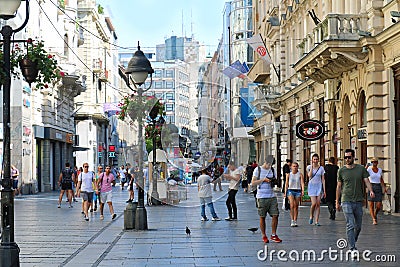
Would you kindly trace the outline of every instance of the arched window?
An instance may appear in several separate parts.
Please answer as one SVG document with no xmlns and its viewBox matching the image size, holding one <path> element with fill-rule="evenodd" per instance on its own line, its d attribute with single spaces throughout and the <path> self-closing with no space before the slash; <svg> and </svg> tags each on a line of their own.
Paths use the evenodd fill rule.
<svg viewBox="0 0 400 267">
<path fill-rule="evenodd" d="M 366 127 L 367 123 L 367 110 L 366 99 L 364 91 L 362 91 L 360 95 L 359 102 L 359 121 L 360 127 Z"/>
</svg>

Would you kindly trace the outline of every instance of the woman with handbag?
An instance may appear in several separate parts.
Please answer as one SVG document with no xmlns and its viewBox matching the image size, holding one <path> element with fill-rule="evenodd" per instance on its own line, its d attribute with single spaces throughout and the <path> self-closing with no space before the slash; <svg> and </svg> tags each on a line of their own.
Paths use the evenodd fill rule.
<svg viewBox="0 0 400 267">
<path fill-rule="evenodd" d="M 298 171 L 299 166 L 297 162 L 293 162 L 291 166 L 291 172 L 286 174 L 285 189 L 284 191 L 285 195 L 289 200 L 290 205 L 291 227 L 297 227 L 298 209 L 300 200 L 304 193 L 304 178 L 303 174 Z"/>
<path fill-rule="evenodd" d="M 372 166 L 367 167 L 367 170 L 370 176 L 369 178 L 373 191 L 375 194 L 374 198 L 371 198 L 369 194 L 367 194 L 367 198 L 369 206 L 370 215 L 371 215 L 373 221 L 373 225 L 377 225 L 377 216 L 378 212 L 382 209 L 382 201 L 383 193 L 386 193 L 386 189 L 384 181 L 382 175 L 382 169 L 378 167 L 378 159 L 376 158 L 372 158 L 371 160 Z"/>
<path fill-rule="evenodd" d="M 322 193 L 324 197 L 326 197 L 326 193 L 324 173 L 325 173 L 324 169 L 319 163 L 319 154 L 313 154 L 312 159 L 312 164 L 307 167 L 307 175 L 309 179 L 308 186 L 308 194 L 311 198 L 311 202 L 310 215 L 309 224 L 313 224 L 315 219 L 315 226 L 320 226 L 319 221 L 320 209 L 321 197 Z M 323 189 L 323 194 L 322 192 Z"/>
</svg>

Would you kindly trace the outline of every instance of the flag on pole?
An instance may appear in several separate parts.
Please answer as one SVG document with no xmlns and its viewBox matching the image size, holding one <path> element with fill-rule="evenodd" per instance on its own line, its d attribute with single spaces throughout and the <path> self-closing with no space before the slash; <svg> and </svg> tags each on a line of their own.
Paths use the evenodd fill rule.
<svg viewBox="0 0 400 267">
<path fill-rule="evenodd" d="M 243 63 L 243 64 L 238 60 L 236 60 L 236 61 L 222 71 L 223 73 L 231 79 L 238 77 L 242 78 L 242 79 L 246 77 L 245 75 L 249 70 L 249 69 L 246 63 Z"/>
<path fill-rule="evenodd" d="M 260 34 L 257 34 L 250 38 L 246 39 L 247 42 L 259 56 L 269 64 L 272 64 L 272 62 L 266 47 L 265 47 L 264 43 Z"/>
</svg>

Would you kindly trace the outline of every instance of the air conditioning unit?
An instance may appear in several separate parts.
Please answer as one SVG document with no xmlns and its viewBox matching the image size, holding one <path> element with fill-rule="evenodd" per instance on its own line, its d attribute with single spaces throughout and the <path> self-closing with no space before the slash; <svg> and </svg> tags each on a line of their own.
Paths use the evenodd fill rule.
<svg viewBox="0 0 400 267">
<path fill-rule="evenodd" d="M 273 122 L 273 134 L 280 134 L 281 132 L 281 122 Z"/>
<path fill-rule="evenodd" d="M 328 79 L 324 81 L 325 97 L 325 101 L 338 101 L 338 80 L 336 79 Z"/>
</svg>

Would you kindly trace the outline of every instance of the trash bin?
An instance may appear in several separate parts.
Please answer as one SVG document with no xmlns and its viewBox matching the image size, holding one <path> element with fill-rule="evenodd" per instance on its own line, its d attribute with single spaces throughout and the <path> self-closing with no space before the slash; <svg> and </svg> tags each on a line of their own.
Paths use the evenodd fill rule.
<svg viewBox="0 0 400 267">
<path fill-rule="evenodd" d="M 127 230 L 135 229 L 135 222 L 136 210 L 138 203 L 139 202 L 131 202 L 129 203 L 128 203 L 125 210 L 124 211 L 124 229 Z"/>
</svg>

